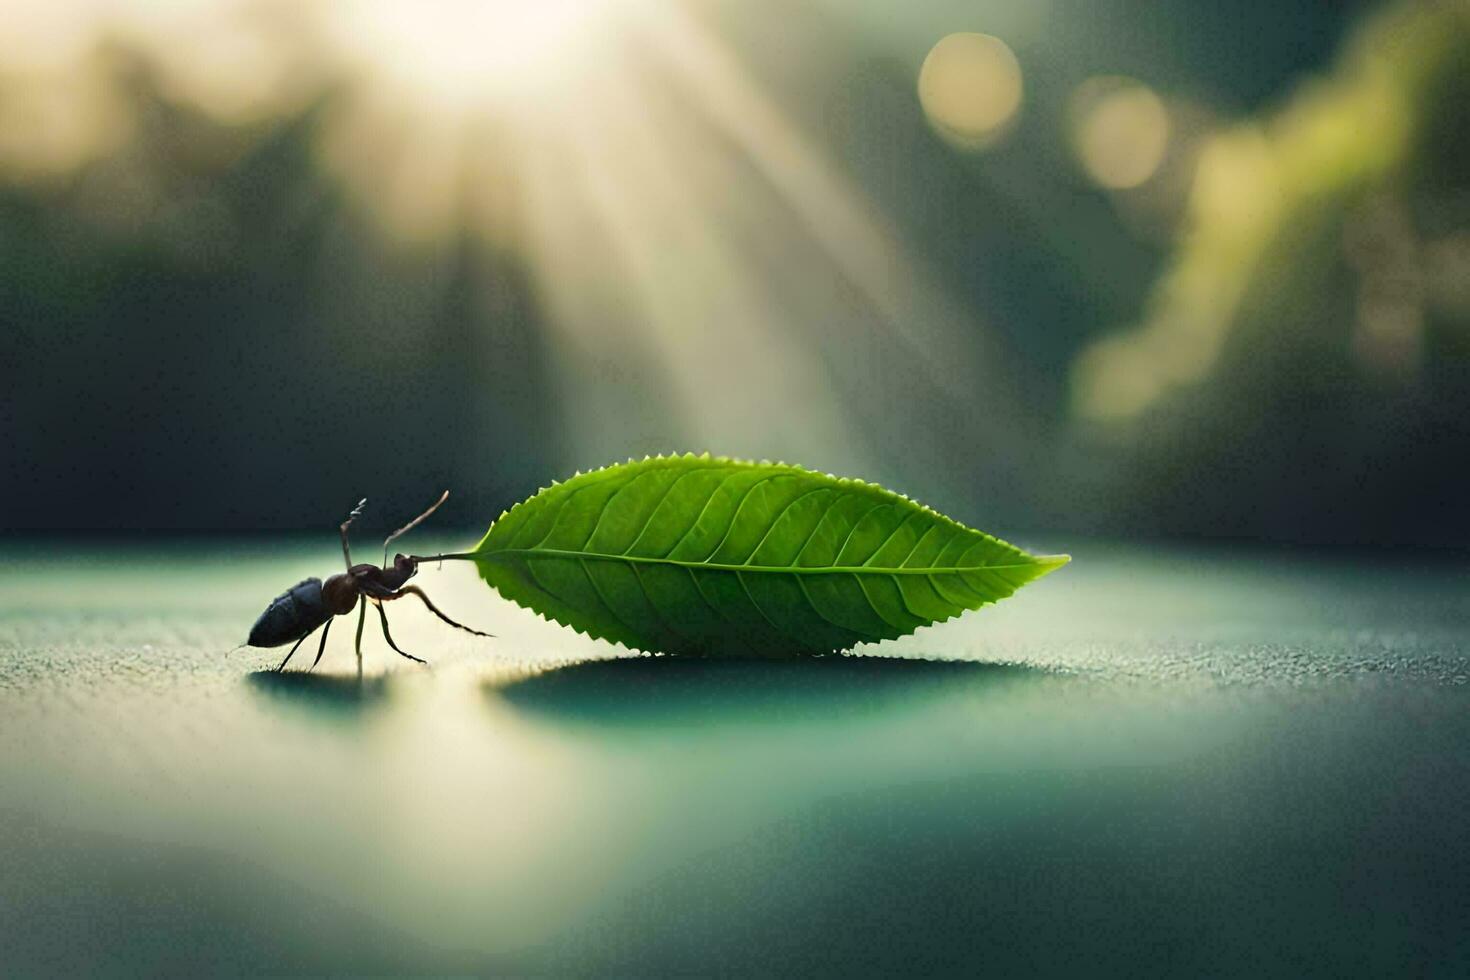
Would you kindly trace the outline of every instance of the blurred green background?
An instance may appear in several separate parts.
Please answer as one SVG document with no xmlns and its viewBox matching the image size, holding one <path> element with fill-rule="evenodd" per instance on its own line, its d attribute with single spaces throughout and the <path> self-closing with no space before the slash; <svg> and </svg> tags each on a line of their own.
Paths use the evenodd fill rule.
<svg viewBox="0 0 1470 980">
<path fill-rule="evenodd" d="M 453 487 L 447 524 L 476 527 L 552 478 L 633 455 L 687 449 L 789 461 L 881 481 L 978 525 L 1336 543 L 1465 544 L 1470 514 L 1461 502 L 1470 411 L 1470 21 L 1466 3 L 956 2 L 609 0 L 308 4 L 254 0 L 5 2 L 0 22 L 0 492 L 6 529 L 290 529 L 327 527 L 362 494 L 396 516 Z"/>
</svg>

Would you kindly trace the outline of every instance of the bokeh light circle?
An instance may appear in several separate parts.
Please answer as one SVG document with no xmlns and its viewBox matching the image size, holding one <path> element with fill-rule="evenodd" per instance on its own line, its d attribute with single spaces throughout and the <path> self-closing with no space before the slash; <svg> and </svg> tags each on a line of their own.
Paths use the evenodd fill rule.
<svg viewBox="0 0 1470 980">
<path fill-rule="evenodd" d="M 1070 112 L 1074 145 L 1081 164 L 1095 182 L 1108 189 L 1125 190 L 1140 186 L 1154 176 L 1165 157 L 1170 137 L 1170 122 L 1167 108 L 1155 92 L 1142 83 L 1124 77 L 1097 77 L 1084 82 L 1072 96 Z"/>
<path fill-rule="evenodd" d="M 918 96 L 924 112 L 936 129 L 951 142 L 969 150 L 991 145 L 1016 115 L 1022 102 L 1023 88 L 1021 68 L 1011 49 L 1000 39 L 986 34 L 962 32 L 945 36 L 930 50 L 921 67 L 918 80 Z"/>
</svg>

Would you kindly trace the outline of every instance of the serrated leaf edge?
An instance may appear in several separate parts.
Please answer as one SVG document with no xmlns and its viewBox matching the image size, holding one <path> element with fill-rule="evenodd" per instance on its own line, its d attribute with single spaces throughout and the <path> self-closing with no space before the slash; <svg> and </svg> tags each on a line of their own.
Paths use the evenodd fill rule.
<svg viewBox="0 0 1470 980">
<path fill-rule="evenodd" d="M 740 466 L 777 466 L 806 474 L 823 476 L 841 486 L 860 486 L 898 497 L 938 520 L 1027 556 L 1031 560 L 1014 566 L 988 566 L 998 568 L 1017 567 L 1021 564 L 1042 566 L 1045 570 L 1033 582 L 1071 561 L 1070 554 L 1033 555 L 1008 541 L 966 525 L 901 492 L 859 478 L 838 476 L 829 472 L 811 469 L 782 461 L 756 460 L 689 451 L 682 453 L 646 455 L 640 460 L 632 457 L 587 471 L 578 470 L 566 480 L 555 480 L 501 513 L 491 524 L 473 550 L 462 554 L 439 556 L 444 558 L 485 559 L 478 551 L 498 523 L 530 504 L 543 493 L 583 477 L 591 477 L 621 466 L 653 461 L 693 460 Z M 630 652 L 654 656 L 678 656 L 655 648 L 631 644 L 530 607 L 511 597 L 512 603 L 527 609 L 544 621 L 572 629 L 574 633 Z M 952 614 L 914 628 L 903 636 L 913 636 L 963 615 L 968 609 L 962 608 Z M 853 646 L 872 645 L 886 640 L 863 640 Z M 845 656 L 848 651 L 839 651 L 830 655 Z"/>
</svg>

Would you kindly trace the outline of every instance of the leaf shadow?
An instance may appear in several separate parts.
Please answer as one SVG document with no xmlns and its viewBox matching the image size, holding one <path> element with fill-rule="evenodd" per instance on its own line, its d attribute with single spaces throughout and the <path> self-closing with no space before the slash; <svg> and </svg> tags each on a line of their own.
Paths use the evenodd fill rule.
<svg viewBox="0 0 1470 980">
<path fill-rule="evenodd" d="M 327 720 L 349 720 L 360 716 L 365 710 L 386 703 L 390 694 L 387 675 L 365 678 L 355 675 L 331 675 L 297 671 L 279 672 L 268 669 L 249 673 L 245 679 L 247 685 L 270 703 L 303 710 Z"/>
<path fill-rule="evenodd" d="M 564 720 L 604 725 L 643 726 L 705 725 L 714 722 L 804 721 L 891 711 L 937 699 L 991 693 L 1006 686 L 1059 678 L 1053 670 L 1016 664 L 862 656 L 842 656 L 786 660 L 708 659 L 638 656 L 571 663 L 513 679 L 492 681 L 485 686 L 487 695 L 528 713 Z"/>
</svg>

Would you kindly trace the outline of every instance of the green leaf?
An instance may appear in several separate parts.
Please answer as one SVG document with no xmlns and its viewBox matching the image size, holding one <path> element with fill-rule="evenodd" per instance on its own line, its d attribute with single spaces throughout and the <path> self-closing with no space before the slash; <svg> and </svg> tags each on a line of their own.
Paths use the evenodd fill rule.
<svg viewBox="0 0 1470 980">
<path fill-rule="evenodd" d="M 894 638 L 1009 596 L 1018 588 L 1068 562 L 1068 556 L 1034 556 L 873 484 L 825 475 L 788 465 L 684 455 L 613 465 L 546 488 L 501 516 L 472 552 L 448 557 L 474 560 L 483 579 L 504 596 L 561 624 L 635 649 L 673 654 L 771 657 L 832 653 L 865 642 Z"/>
</svg>

